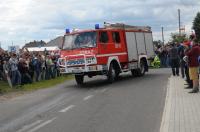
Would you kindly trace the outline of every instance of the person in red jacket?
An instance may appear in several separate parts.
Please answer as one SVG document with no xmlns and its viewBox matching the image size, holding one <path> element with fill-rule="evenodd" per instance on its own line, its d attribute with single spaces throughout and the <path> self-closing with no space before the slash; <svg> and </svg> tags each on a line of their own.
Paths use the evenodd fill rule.
<svg viewBox="0 0 200 132">
<path fill-rule="evenodd" d="M 194 41 L 193 44 L 192 48 L 185 54 L 188 56 L 189 74 L 189 75 L 191 79 L 193 82 L 193 90 L 188 93 L 195 93 L 199 92 L 199 76 L 198 78 L 199 72 L 198 74 L 199 67 L 198 58 L 200 55 L 200 48 L 197 41 Z"/>
</svg>

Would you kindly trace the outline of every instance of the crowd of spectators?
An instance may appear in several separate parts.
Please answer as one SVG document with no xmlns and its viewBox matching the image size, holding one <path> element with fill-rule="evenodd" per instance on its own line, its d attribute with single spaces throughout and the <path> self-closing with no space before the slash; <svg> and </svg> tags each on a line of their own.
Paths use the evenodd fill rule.
<svg viewBox="0 0 200 132">
<path fill-rule="evenodd" d="M 158 45 L 155 50 L 155 54 L 157 55 L 160 60 L 161 63 L 160 64 L 162 68 L 167 67 L 171 66 L 170 65 L 168 54 L 171 47 L 171 45 L 170 44 L 167 44 L 163 45 Z"/>
<path fill-rule="evenodd" d="M 43 80 L 47 80 L 60 76 L 59 72 L 59 68 L 57 64 L 57 61 L 59 57 L 59 54 L 51 52 L 28 52 L 28 51 L 17 53 L 19 54 L 13 53 L 8 53 L 8 52 L 1 49 L 0 50 L 0 80 L 4 80 L 9 82 L 9 79 L 12 86 L 20 86 L 25 84 L 29 84 Z"/>
<path fill-rule="evenodd" d="M 195 36 L 190 36 L 190 40 L 179 43 L 173 43 L 160 46 L 157 47 L 155 53 L 156 51 L 156 54 L 159 58 L 160 59 L 161 67 L 171 67 L 173 76 L 179 76 L 179 68 L 181 71 L 181 77 L 184 78 L 187 83 L 185 84 L 189 86 L 186 87 L 186 89 L 193 89 L 188 93 L 194 93 L 199 92 L 199 68 L 200 50 L 200 46 L 198 41 L 193 37 Z"/>
</svg>

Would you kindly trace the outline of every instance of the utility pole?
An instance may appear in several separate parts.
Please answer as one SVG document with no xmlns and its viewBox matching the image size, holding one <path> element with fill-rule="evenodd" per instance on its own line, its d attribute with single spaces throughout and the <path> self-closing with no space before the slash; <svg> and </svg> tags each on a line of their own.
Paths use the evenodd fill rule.
<svg viewBox="0 0 200 132">
<path fill-rule="evenodd" d="M 164 46 L 164 30 L 163 32 L 164 28 L 162 26 L 162 41 Z"/>
<path fill-rule="evenodd" d="M 178 18 L 179 30 L 179 36 L 181 36 L 181 28 L 180 15 L 180 9 L 178 9 Z"/>
</svg>

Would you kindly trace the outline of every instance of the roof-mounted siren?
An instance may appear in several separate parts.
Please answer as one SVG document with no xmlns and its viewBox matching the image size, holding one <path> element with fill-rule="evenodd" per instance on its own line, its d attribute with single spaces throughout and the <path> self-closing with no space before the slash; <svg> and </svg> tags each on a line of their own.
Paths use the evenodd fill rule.
<svg viewBox="0 0 200 132">
<path fill-rule="evenodd" d="M 66 28 L 68 29 L 65 30 L 66 34 L 70 33 L 70 29 Z"/>
<path fill-rule="evenodd" d="M 99 24 L 95 24 L 95 29 L 100 29 L 100 25 Z"/>
</svg>

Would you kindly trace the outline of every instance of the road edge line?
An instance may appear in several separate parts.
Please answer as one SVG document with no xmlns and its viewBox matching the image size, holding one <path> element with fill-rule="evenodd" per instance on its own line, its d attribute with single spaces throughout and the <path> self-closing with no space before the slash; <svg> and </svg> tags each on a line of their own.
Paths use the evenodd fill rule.
<svg viewBox="0 0 200 132">
<path fill-rule="evenodd" d="M 168 132 L 169 124 L 169 122 L 167 122 L 170 114 L 171 105 L 170 104 L 170 99 L 171 95 L 170 97 L 170 92 L 172 81 L 171 83 L 172 79 L 172 76 L 168 78 L 168 81 L 166 93 L 165 103 L 163 111 L 161 123 L 160 128 L 160 132 Z"/>
</svg>

